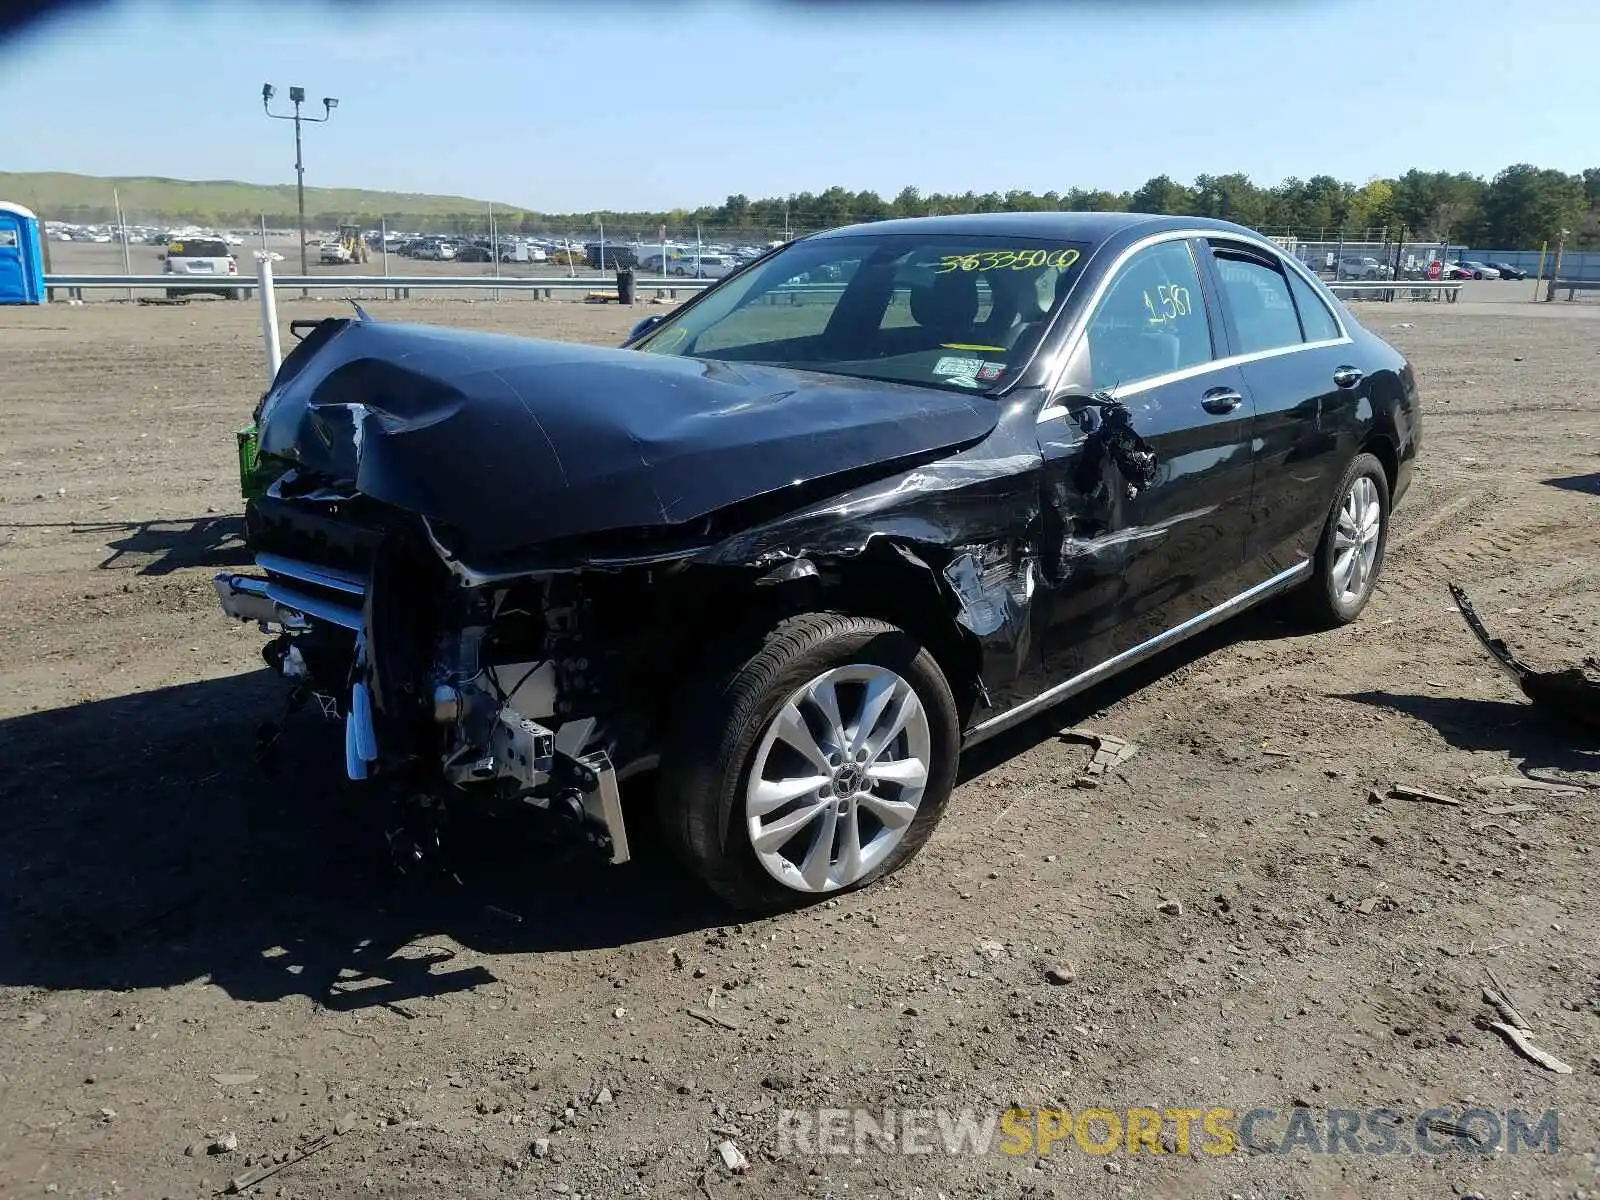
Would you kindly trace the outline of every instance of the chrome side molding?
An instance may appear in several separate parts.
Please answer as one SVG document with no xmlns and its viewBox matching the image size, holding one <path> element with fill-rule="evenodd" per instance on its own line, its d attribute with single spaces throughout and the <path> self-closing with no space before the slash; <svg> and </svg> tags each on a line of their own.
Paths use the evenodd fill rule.
<svg viewBox="0 0 1600 1200">
<path fill-rule="evenodd" d="M 1306 560 L 1240 593 L 1232 598 L 1090 668 L 1024 702 L 971 727 L 963 737 L 964 750 L 1026 720 L 1045 708 L 1065 700 L 1128 667 L 1280 592 L 1309 577 L 1313 568 L 1312 560 Z"/>
</svg>

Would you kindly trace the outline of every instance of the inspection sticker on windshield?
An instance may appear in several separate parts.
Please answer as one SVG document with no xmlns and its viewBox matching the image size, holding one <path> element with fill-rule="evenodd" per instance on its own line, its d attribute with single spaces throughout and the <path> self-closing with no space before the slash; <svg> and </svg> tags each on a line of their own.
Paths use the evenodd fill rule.
<svg viewBox="0 0 1600 1200">
<path fill-rule="evenodd" d="M 1006 368 L 1006 364 L 1002 362 L 991 362 L 983 362 L 975 376 L 979 381 L 992 381 L 1000 378 Z"/>
<path fill-rule="evenodd" d="M 940 376 L 955 376 L 974 377 L 984 364 L 982 359 L 951 356 L 944 356 L 937 360 L 933 368 L 933 374 Z"/>
</svg>

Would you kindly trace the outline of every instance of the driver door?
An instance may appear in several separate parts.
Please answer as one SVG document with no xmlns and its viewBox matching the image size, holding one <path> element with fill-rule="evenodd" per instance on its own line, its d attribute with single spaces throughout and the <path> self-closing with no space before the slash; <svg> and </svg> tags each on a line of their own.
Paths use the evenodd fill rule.
<svg viewBox="0 0 1600 1200">
<path fill-rule="evenodd" d="M 1140 645 L 1231 597 L 1241 587 L 1251 493 L 1253 408 L 1240 369 L 1226 360 L 1225 338 L 1215 300 L 1196 265 L 1196 247 L 1181 237 L 1147 246 L 1123 263 L 1092 310 L 1055 396 L 1045 405 L 1038 426 L 1046 489 L 1040 563 L 1051 591 L 1052 610 L 1043 647 L 1053 673 L 1068 677 Z"/>
</svg>

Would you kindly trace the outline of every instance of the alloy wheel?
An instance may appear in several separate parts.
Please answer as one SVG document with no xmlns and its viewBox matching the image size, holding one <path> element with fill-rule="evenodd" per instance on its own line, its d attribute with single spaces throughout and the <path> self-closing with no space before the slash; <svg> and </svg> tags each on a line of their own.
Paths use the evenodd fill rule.
<svg viewBox="0 0 1600 1200">
<path fill-rule="evenodd" d="M 879 866 L 903 839 L 916 816 L 931 773 L 932 739 L 928 715 L 915 689 L 895 672 L 872 664 L 851 664 L 827 671 L 792 693 L 775 714 L 757 745 L 745 791 L 745 815 L 750 842 L 763 868 L 777 881 L 798 892 L 823 893 L 852 885 Z"/>
<path fill-rule="evenodd" d="M 1334 535 L 1332 562 L 1330 566 L 1333 586 L 1340 603 L 1348 606 L 1361 600 L 1372 584 L 1382 529 L 1382 510 L 1377 487 L 1369 475 L 1360 475 L 1352 483 L 1341 504 Z"/>
</svg>

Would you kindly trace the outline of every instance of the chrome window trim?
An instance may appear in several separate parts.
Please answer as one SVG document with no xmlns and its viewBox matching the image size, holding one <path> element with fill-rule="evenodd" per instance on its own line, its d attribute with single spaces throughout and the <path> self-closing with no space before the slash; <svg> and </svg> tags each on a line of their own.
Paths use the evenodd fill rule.
<svg viewBox="0 0 1600 1200">
<path fill-rule="evenodd" d="M 1353 343 L 1348 327 L 1337 306 L 1326 303 L 1321 282 L 1294 258 L 1264 239 L 1231 231 L 1191 228 L 1168 230 L 1138 239 L 1120 252 L 1095 287 L 1056 354 L 1046 395 L 1055 394 L 1067 367 L 1085 339 L 1089 321 L 1111 285 L 1131 257 L 1152 246 L 1169 241 L 1198 239 L 1230 240 L 1271 256 L 1287 270 L 1295 270 L 1326 305 L 1340 332 L 1339 337 L 1222 357 L 1109 390 L 1118 399 L 1216 370 L 1282 355 Z M 1040 423 L 1062 416 L 1068 411 L 1064 405 L 1047 403 L 1036 420 Z"/>
<path fill-rule="evenodd" d="M 1307 559 L 1251 587 L 1216 606 L 1192 617 L 1135 646 L 1123 651 L 1016 705 L 971 727 L 963 736 L 962 749 L 966 750 L 1023 721 L 1043 709 L 1083 691 L 1108 677 L 1309 577 L 1313 568 L 1312 560 Z"/>
</svg>

